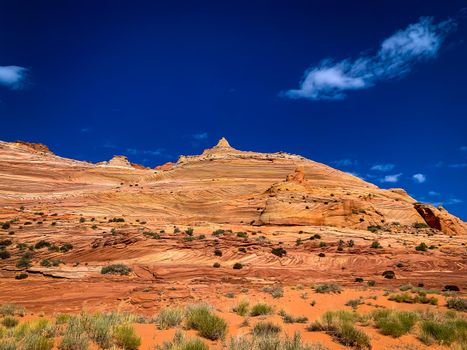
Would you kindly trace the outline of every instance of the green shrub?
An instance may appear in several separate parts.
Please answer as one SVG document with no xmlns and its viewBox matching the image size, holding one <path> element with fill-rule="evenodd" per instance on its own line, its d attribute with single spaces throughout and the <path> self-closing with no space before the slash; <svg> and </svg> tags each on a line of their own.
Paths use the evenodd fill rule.
<svg viewBox="0 0 467 350">
<path fill-rule="evenodd" d="M 47 337 L 44 335 L 38 332 L 27 332 L 22 340 L 22 346 L 24 349 L 31 350 L 51 350 L 53 346 L 53 338 Z"/>
<path fill-rule="evenodd" d="M 250 312 L 250 315 L 254 317 L 256 316 L 267 315 L 272 314 L 274 310 L 273 311 L 273 307 L 265 303 L 258 303 L 254 305 L 253 305 Z"/>
<path fill-rule="evenodd" d="M 215 249 L 214 251 L 214 255 L 216 256 L 220 256 L 218 257 L 222 256 L 222 251 L 219 249 Z"/>
<path fill-rule="evenodd" d="M 377 249 L 382 248 L 381 243 L 380 245 L 379 241 L 373 241 L 370 247 L 374 249 Z"/>
<path fill-rule="evenodd" d="M 116 327 L 113 333 L 113 336 L 115 340 L 116 345 L 121 348 L 125 350 L 137 350 L 141 343 L 141 338 L 136 335 L 134 328 L 128 325 L 121 325 Z"/>
<path fill-rule="evenodd" d="M 360 283 L 364 282 L 364 279 L 360 277 L 356 277 L 355 280 L 355 282 Z"/>
<path fill-rule="evenodd" d="M 317 284 L 313 286 L 313 290 L 314 289 L 316 293 L 341 293 L 342 289 L 339 285 L 330 283 L 332 284 Z"/>
<path fill-rule="evenodd" d="M 281 330 L 281 327 L 270 322 L 259 322 L 254 326 L 252 331 L 255 336 L 259 336 L 264 337 L 278 334 Z"/>
<path fill-rule="evenodd" d="M 0 307 L 0 315 L 5 316 L 16 316 L 14 315 L 20 316 L 24 316 L 26 312 L 26 310 L 23 306 L 15 304 L 8 303 L 6 304 L 1 304 Z"/>
<path fill-rule="evenodd" d="M 5 327 L 8 328 L 12 328 L 16 326 L 19 322 L 15 317 L 11 316 L 6 316 L 1 320 L 1 324 Z"/>
<path fill-rule="evenodd" d="M 115 217 L 111 219 L 110 218 L 108 222 L 125 222 L 125 219 L 123 218 L 117 218 Z"/>
<path fill-rule="evenodd" d="M 395 276 L 395 272 L 390 270 L 387 270 L 382 273 L 382 276 L 387 279 L 393 279 Z"/>
<path fill-rule="evenodd" d="M 413 226 L 414 228 L 419 229 L 424 228 L 428 228 L 429 226 L 425 223 L 414 223 Z"/>
<path fill-rule="evenodd" d="M 249 308 L 249 301 L 245 299 L 243 300 L 241 300 L 237 305 L 233 307 L 233 311 L 240 316 L 245 316 L 248 314 Z"/>
<path fill-rule="evenodd" d="M 240 263 L 238 262 L 233 265 L 233 269 L 238 269 L 236 270 L 241 269 L 243 268 L 243 265 Z"/>
<path fill-rule="evenodd" d="M 246 238 L 244 239 L 248 238 L 248 234 L 245 232 L 238 232 L 236 233 L 237 237 L 242 238 Z"/>
<path fill-rule="evenodd" d="M 73 249 L 73 245 L 69 243 L 65 243 L 61 245 L 59 249 L 60 251 L 65 253 Z"/>
<path fill-rule="evenodd" d="M 15 274 L 15 279 L 18 280 L 20 280 L 28 278 L 28 274 L 26 273 L 20 273 L 16 275 Z"/>
<path fill-rule="evenodd" d="M 186 229 L 185 232 L 188 236 L 192 236 L 194 232 L 194 229 L 191 227 L 190 227 Z"/>
<path fill-rule="evenodd" d="M 155 321 L 159 329 L 163 330 L 174 327 L 180 325 L 183 319 L 184 315 L 184 310 L 177 308 L 172 308 L 168 307 L 160 310 L 160 311 Z"/>
<path fill-rule="evenodd" d="M 458 311 L 467 311 L 467 299 L 463 298 L 454 297 L 447 300 L 447 307 L 451 309 L 454 309 Z"/>
<path fill-rule="evenodd" d="M 110 274 L 127 275 L 131 272 L 131 268 L 123 264 L 112 264 L 101 268 L 101 274 Z"/>
<path fill-rule="evenodd" d="M 83 327 L 75 319 L 68 324 L 64 334 L 58 346 L 59 350 L 87 350 L 89 346 L 89 340 L 88 336 L 84 331 Z M 68 321 L 72 320 L 69 317 L 67 320 Z M 58 322 L 58 317 L 55 321 Z"/>
<path fill-rule="evenodd" d="M 186 321 L 187 328 L 192 329 L 196 329 L 200 336 L 211 340 L 224 339 L 227 331 L 227 323 L 220 317 L 212 313 L 210 305 L 205 304 L 197 304 L 199 305 L 194 305 L 187 308 Z"/>
<path fill-rule="evenodd" d="M 279 257 L 283 257 L 283 256 L 287 255 L 287 251 L 283 248 L 281 247 L 277 247 L 279 248 L 273 248 L 271 251 L 271 253 Z"/>
<path fill-rule="evenodd" d="M 372 226 L 368 226 L 367 229 L 368 231 L 373 232 L 373 233 L 379 231 L 377 230 L 381 230 L 381 226 L 377 225 L 370 225 Z"/>
<path fill-rule="evenodd" d="M 368 286 L 375 286 L 376 285 L 376 281 L 372 280 L 370 280 L 367 282 Z"/>
<path fill-rule="evenodd" d="M 214 268 L 220 268 L 221 266 L 222 265 L 218 262 L 215 262 L 213 265 Z"/>
<path fill-rule="evenodd" d="M 418 251 L 427 251 L 428 249 L 427 243 L 426 245 L 423 241 L 422 243 L 421 243 L 417 246 L 414 248 Z"/>
<path fill-rule="evenodd" d="M 467 321 L 463 320 L 443 320 L 439 321 L 435 320 L 422 320 L 420 323 L 420 333 L 419 337 L 422 342 L 429 345 L 435 342 L 441 344 L 445 345 L 449 345 L 457 340 L 461 340 L 461 336 L 466 342 L 467 334 Z"/>
<path fill-rule="evenodd" d="M 0 259 L 4 260 L 10 258 L 11 256 L 11 255 L 8 251 L 4 250 L 0 250 Z"/>
<path fill-rule="evenodd" d="M 209 347 L 198 338 L 186 338 L 184 334 L 180 331 L 177 331 L 172 340 L 173 341 L 165 342 L 161 346 L 157 346 L 156 349 L 159 350 L 209 350 Z"/>
<path fill-rule="evenodd" d="M 413 312 L 402 312 L 386 310 L 376 310 L 370 315 L 375 322 L 375 326 L 379 329 L 382 334 L 391 336 L 395 337 L 399 337 L 410 332 L 415 324 L 418 318 L 417 314 Z"/>
<path fill-rule="evenodd" d="M 162 237 L 159 234 L 152 231 L 144 231 L 143 234 L 144 236 L 149 237 L 153 239 L 159 239 Z"/>
<path fill-rule="evenodd" d="M 268 286 L 270 287 L 265 287 L 261 290 L 264 292 L 271 294 L 272 297 L 274 298 L 278 298 L 283 297 L 284 293 L 283 288 L 280 286 Z"/>
<path fill-rule="evenodd" d="M 353 307 L 352 308 L 352 309 L 356 310 L 360 304 L 361 305 L 363 303 L 362 299 L 350 299 L 344 304 L 347 306 Z"/>
<path fill-rule="evenodd" d="M 285 324 L 286 323 L 306 323 L 308 320 L 308 318 L 304 316 L 296 316 L 296 317 L 287 313 L 283 310 L 282 309 L 279 313 L 279 314 L 282 318 Z"/>
</svg>

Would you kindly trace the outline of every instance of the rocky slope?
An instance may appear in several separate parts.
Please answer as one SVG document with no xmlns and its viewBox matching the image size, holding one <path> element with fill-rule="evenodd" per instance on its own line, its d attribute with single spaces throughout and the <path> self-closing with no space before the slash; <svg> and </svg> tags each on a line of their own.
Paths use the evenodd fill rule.
<svg viewBox="0 0 467 350">
<path fill-rule="evenodd" d="M 366 230 L 369 225 L 388 230 L 409 229 L 415 225 L 421 226 L 425 225 L 450 235 L 462 235 L 467 233 L 466 223 L 450 214 L 445 210 L 418 203 L 402 189 L 385 190 L 349 174 L 299 156 L 280 152 L 271 154 L 234 150 L 223 137 L 217 145 L 196 156 L 181 156 L 176 164 L 169 163 L 152 170 L 130 163 L 126 157 L 118 156 L 107 162 L 93 164 L 59 157 L 50 152 L 46 146 L 20 142 L 12 143 L 0 142 L 0 204 L 3 208 L 33 205 L 40 201 L 51 209 L 56 209 L 66 214 L 87 215 L 117 215 L 134 216 L 149 215 L 148 220 L 159 223 L 186 224 L 202 222 L 259 226 L 270 225 L 304 225 L 331 226 Z"/>
</svg>

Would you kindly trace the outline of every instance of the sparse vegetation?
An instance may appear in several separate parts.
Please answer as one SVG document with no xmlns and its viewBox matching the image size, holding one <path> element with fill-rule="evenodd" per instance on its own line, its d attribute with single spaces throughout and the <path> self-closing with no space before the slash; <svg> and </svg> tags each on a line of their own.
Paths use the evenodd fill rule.
<svg viewBox="0 0 467 350">
<path fill-rule="evenodd" d="M 254 326 L 252 331 L 255 336 L 265 337 L 273 335 L 277 335 L 281 330 L 281 327 L 271 322 L 266 322 L 260 321 Z"/>
<path fill-rule="evenodd" d="M 245 316 L 248 314 L 250 305 L 248 300 L 244 299 L 243 299 L 233 308 L 233 312 L 234 312 L 240 316 Z"/>
<path fill-rule="evenodd" d="M 452 298 L 449 298 L 447 301 L 447 307 L 458 311 L 467 311 L 467 299 L 463 298 L 456 297 Z"/>
<path fill-rule="evenodd" d="M 339 285 L 330 283 L 332 284 L 317 284 L 313 286 L 313 290 L 314 289 L 316 293 L 341 293 L 342 289 Z"/>
<path fill-rule="evenodd" d="M 283 248 L 281 247 L 277 247 L 279 248 L 273 248 L 271 251 L 271 253 L 279 257 L 283 257 L 283 256 L 287 255 L 287 251 Z"/>
<path fill-rule="evenodd" d="M 227 331 L 227 323 L 220 317 L 212 313 L 212 309 L 209 305 L 205 304 L 198 304 L 196 305 L 192 305 L 187 308 L 186 315 L 186 325 L 188 329 L 194 329 L 198 331 L 199 335 L 205 338 L 212 340 L 224 339 Z"/>
<path fill-rule="evenodd" d="M 394 337 L 399 337 L 410 332 L 418 319 L 418 314 L 413 312 L 402 312 L 391 310 L 384 309 L 386 310 L 376 310 L 372 312 L 370 316 L 374 321 L 376 328 L 378 328 L 382 334 L 387 335 Z"/>
<path fill-rule="evenodd" d="M 183 319 L 184 315 L 184 311 L 179 308 L 174 308 L 168 307 L 160 310 L 158 315 L 155 320 L 156 323 L 159 329 L 163 329 L 162 330 L 174 327 L 180 325 Z"/>
<path fill-rule="evenodd" d="M 253 305 L 250 312 L 250 315 L 254 317 L 259 316 L 272 314 L 274 311 L 273 307 L 268 304 L 264 303 L 258 303 L 254 305 Z"/>
<path fill-rule="evenodd" d="M 238 270 L 243 268 L 243 265 L 240 263 L 238 262 L 233 265 L 233 269 L 234 269 Z"/>
<path fill-rule="evenodd" d="M 111 264 L 101 268 L 101 274 L 106 274 L 123 275 L 127 275 L 131 272 L 131 268 L 123 264 Z"/>
<path fill-rule="evenodd" d="M 382 276 L 387 279 L 393 279 L 395 276 L 395 272 L 390 270 L 387 270 L 382 273 Z"/>
<path fill-rule="evenodd" d="M 201 339 L 197 338 L 187 338 L 181 331 L 177 331 L 174 336 L 172 340 L 168 342 L 167 341 L 162 344 L 162 346 L 157 346 L 155 350 L 209 350 L 209 348 Z"/>
<path fill-rule="evenodd" d="M 427 251 L 428 249 L 427 243 L 426 245 L 423 241 L 422 243 L 421 243 L 417 246 L 414 248 L 418 251 Z"/>
<path fill-rule="evenodd" d="M 279 313 L 279 314 L 282 318 L 285 324 L 286 323 L 306 323 L 308 320 L 308 318 L 304 316 L 294 316 L 289 314 L 283 310 L 282 309 Z"/>
</svg>

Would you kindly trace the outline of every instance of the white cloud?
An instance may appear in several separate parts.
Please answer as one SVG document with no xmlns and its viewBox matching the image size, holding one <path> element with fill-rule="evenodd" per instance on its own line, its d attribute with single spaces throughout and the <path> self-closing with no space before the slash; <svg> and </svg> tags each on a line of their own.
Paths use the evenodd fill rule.
<svg viewBox="0 0 467 350">
<path fill-rule="evenodd" d="M 11 89 L 21 89 L 24 85 L 26 78 L 28 70 L 26 68 L 17 66 L 0 66 L 0 84 L 7 87 Z"/>
<path fill-rule="evenodd" d="M 454 205 L 463 203 L 463 200 L 456 198 L 450 198 L 443 201 L 435 202 L 430 203 L 433 204 L 435 206 L 439 206 Z"/>
<path fill-rule="evenodd" d="M 370 170 L 376 171 L 380 171 L 385 172 L 390 171 L 396 166 L 393 164 L 389 164 L 390 163 L 386 164 L 377 164 L 373 166 L 372 166 Z"/>
<path fill-rule="evenodd" d="M 441 194 L 438 192 L 434 191 L 430 191 L 428 192 L 429 196 L 438 196 Z"/>
<path fill-rule="evenodd" d="M 402 173 L 397 173 L 399 174 L 387 175 L 380 179 L 380 182 L 385 183 L 395 183 L 399 181 L 400 176 L 402 176 Z"/>
<path fill-rule="evenodd" d="M 283 92 L 282 95 L 294 99 L 303 98 L 313 100 L 329 99 L 329 100 L 345 98 L 345 91 L 368 88 L 380 81 L 385 81 L 402 77 L 411 71 L 417 62 L 435 58 L 446 36 L 455 26 L 455 21 L 448 20 L 434 25 L 432 17 L 421 17 L 419 22 L 409 25 L 405 30 L 400 30 L 382 42 L 378 51 L 373 55 L 361 55 L 355 59 L 346 59 L 338 62 L 328 59 L 324 60 L 319 64 L 306 70 L 299 89 L 293 89 Z"/>
<path fill-rule="evenodd" d="M 467 151 L 467 146 L 461 146 L 460 149 L 462 151 Z"/>
<path fill-rule="evenodd" d="M 127 154 L 136 155 L 142 155 L 159 156 L 164 155 L 164 149 L 160 148 L 159 148 L 155 150 L 142 150 L 131 148 L 126 149 L 126 151 Z"/>
<path fill-rule="evenodd" d="M 449 164 L 448 167 L 453 168 L 465 168 L 467 167 L 467 163 L 458 163 L 456 164 Z"/>
<path fill-rule="evenodd" d="M 196 140 L 203 140 L 207 139 L 208 135 L 208 133 L 206 132 L 202 132 L 204 133 L 194 134 L 191 136 Z"/>
<path fill-rule="evenodd" d="M 345 158 L 347 159 L 342 159 L 330 162 L 334 165 L 337 166 L 342 166 L 340 167 L 355 165 L 358 163 L 356 160 L 349 159 Z"/>
<path fill-rule="evenodd" d="M 414 181 L 421 184 L 422 183 L 426 182 L 426 175 L 419 173 L 415 174 L 412 177 Z"/>
</svg>

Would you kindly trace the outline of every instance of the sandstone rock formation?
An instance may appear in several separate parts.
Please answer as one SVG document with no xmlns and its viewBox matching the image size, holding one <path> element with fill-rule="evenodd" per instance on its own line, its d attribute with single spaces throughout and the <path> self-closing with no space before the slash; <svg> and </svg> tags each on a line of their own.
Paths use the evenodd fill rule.
<svg viewBox="0 0 467 350">
<path fill-rule="evenodd" d="M 222 138 L 217 145 L 196 156 L 181 156 L 175 164 L 168 163 L 153 170 L 132 164 L 126 157 L 117 156 L 106 162 L 94 164 L 57 157 L 44 146 L 30 146 L 26 143 L 0 143 L 0 206 L 30 206 L 38 201 L 68 214 L 111 215 L 139 216 L 143 213 L 151 213 L 151 220 L 162 223 L 189 224 L 196 222 L 260 225 L 322 225 L 366 230 L 368 226 L 405 229 L 409 230 L 416 224 L 426 224 L 449 235 L 466 235 L 466 223 L 443 210 L 420 205 L 402 189 L 385 190 L 352 175 L 296 155 L 281 152 L 275 153 L 263 153 L 240 151 L 230 146 L 226 139 Z"/>
</svg>

